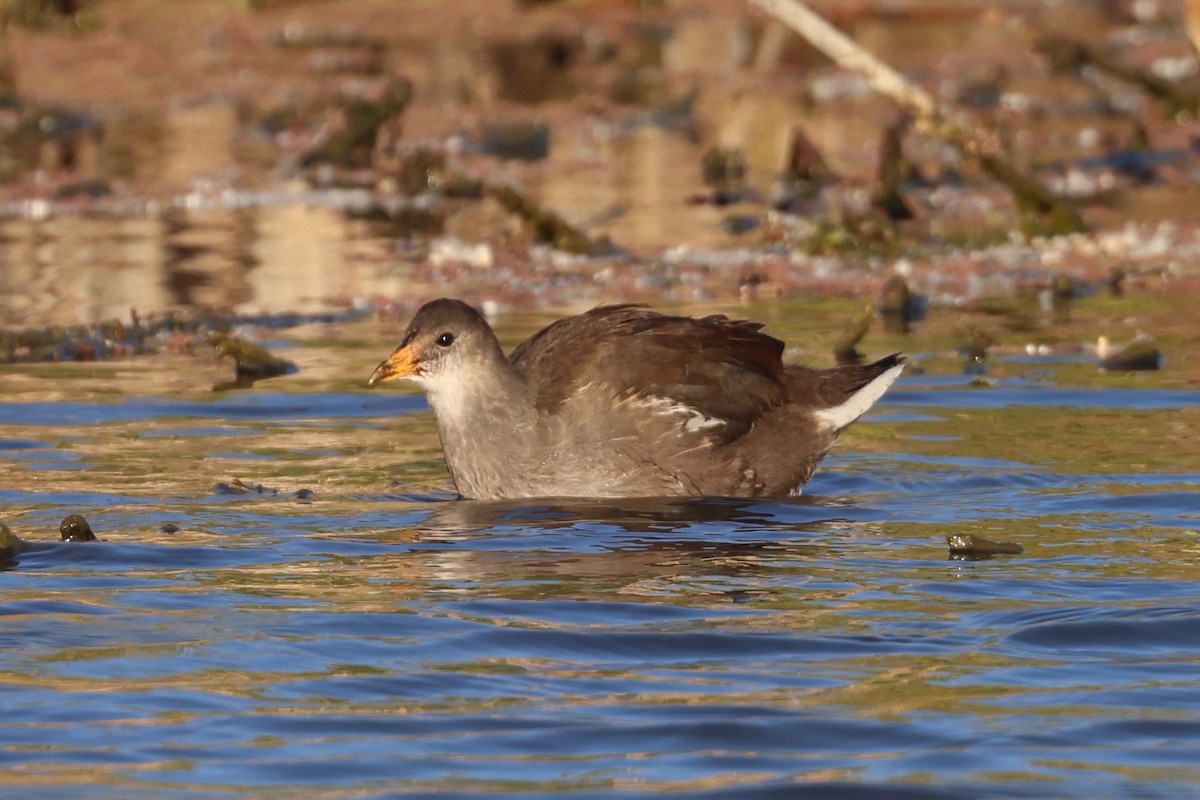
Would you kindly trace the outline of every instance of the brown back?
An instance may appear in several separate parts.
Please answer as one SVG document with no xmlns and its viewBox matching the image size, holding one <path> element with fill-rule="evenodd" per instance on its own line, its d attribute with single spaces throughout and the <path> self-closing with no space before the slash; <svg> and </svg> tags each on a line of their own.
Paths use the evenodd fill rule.
<svg viewBox="0 0 1200 800">
<path fill-rule="evenodd" d="M 588 384 L 601 384 L 617 398 L 634 396 L 659 397 L 691 407 L 704 416 L 740 423 L 731 427 L 743 430 L 766 410 L 787 401 L 787 390 L 783 384 L 782 342 L 761 332 L 761 324 L 714 315 L 698 319 L 660 314 L 636 305 L 609 305 L 557 321 L 516 347 L 509 361 L 531 381 L 538 410 L 551 412 Z"/>
</svg>

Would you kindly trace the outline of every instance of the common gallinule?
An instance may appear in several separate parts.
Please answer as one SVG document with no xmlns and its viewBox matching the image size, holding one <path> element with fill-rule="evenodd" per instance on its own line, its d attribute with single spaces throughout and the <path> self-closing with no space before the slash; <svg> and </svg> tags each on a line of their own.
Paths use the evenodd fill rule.
<svg viewBox="0 0 1200 800">
<path fill-rule="evenodd" d="M 464 498 L 677 496 L 682 495 L 761 496 L 797 494 L 843 430 L 870 409 L 903 370 L 903 357 L 895 353 L 868 365 L 818 369 L 782 363 L 783 342 L 761 332 L 762 324 L 717 315 L 695 318 L 664 315 L 636 305 L 608 305 L 559 320 L 530 337 L 506 358 L 492 329 L 477 311 L 459 300 L 439 299 L 421 306 L 394 352 L 373 371 L 369 384 L 408 377 L 424 389 L 434 414 L 449 472 Z"/>
</svg>

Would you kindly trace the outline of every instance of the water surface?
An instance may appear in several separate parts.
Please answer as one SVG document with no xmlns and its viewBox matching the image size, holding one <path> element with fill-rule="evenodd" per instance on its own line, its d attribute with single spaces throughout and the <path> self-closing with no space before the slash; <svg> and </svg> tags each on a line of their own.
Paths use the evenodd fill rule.
<svg viewBox="0 0 1200 800">
<path fill-rule="evenodd" d="M 1199 392 L 1176 376 L 1100 376 L 1086 359 L 996 359 L 994 388 L 981 388 L 923 342 L 870 342 L 871 350 L 906 344 L 918 366 L 842 442 L 800 499 L 776 500 L 559 501 L 492 503 L 454 501 L 423 399 L 401 390 L 366 391 L 363 379 L 393 344 L 395 325 L 364 323 L 289 341 L 299 374 L 222 394 L 184 358 L 158 357 L 100 364 L 20 365 L 0 370 L 0 504 L 4 521 L 37 545 L 0 571 L 0 780 L 14 796 L 362 798 L 403 794 L 628 796 L 871 797 L 1183 797 L 1200 792 L 1200 604 L 1195 589 L 1200 513 Z M 976 561 L 950 559 L 943 537 L 955 532 L 1020 543 L 1024 554 Z M 83 513 L 105 542 L 57 544 L 57 524 L 68 513 Z"/>
</svg>

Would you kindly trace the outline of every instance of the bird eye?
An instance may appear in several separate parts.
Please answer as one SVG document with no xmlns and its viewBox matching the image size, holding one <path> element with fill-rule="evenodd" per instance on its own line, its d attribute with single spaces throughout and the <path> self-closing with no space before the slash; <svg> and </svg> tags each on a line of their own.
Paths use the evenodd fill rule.
<svg viewBox="0 0 1200 800">
<path fill-rule="evenodd" d="M 436 344 L 442 347 L 448 347 L 455 341 L 455 335 L 449 332 L 444 332 L 435 339 Z"/>
</svg>

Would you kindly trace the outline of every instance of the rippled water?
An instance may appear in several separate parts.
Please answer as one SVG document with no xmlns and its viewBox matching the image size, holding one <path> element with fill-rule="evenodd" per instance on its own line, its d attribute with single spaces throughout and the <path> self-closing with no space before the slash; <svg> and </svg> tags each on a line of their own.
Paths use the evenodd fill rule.
<svg viewBox="0 0 1200 800">
<path fill-rule="evenodd" d="M 419 396 L 362 388 L 393 333 L 365 328 L 336 341 L 289 342 L 301 373 L 237 393 L 214 393 L 181 359 L 9 367 L 0 372 L 0 501 L 3 519 L 34 545 L 0 572 L 0 782 L 8 796 L 361 798 L 402 794 L 627 795 L 829 797 L 1176 797 L 1200 793 L 1200 602 L 1196 590 L 1200 393 L 1170 382 L 1096 374 L 1082 359 L 1015 359 L 997 364 L 998 386 L 982 389 L 929 355 L 846 437 L 800 500 L 463 503 L 451 500 L 431 422 Z M 944 537 L 957 532 L 1022 544 L 1025 553 L 974 562 L 950 559 Z M 104 543 L 58 543 L 57 524 L 68 513 L 84 513 Z"/>
</svg>

